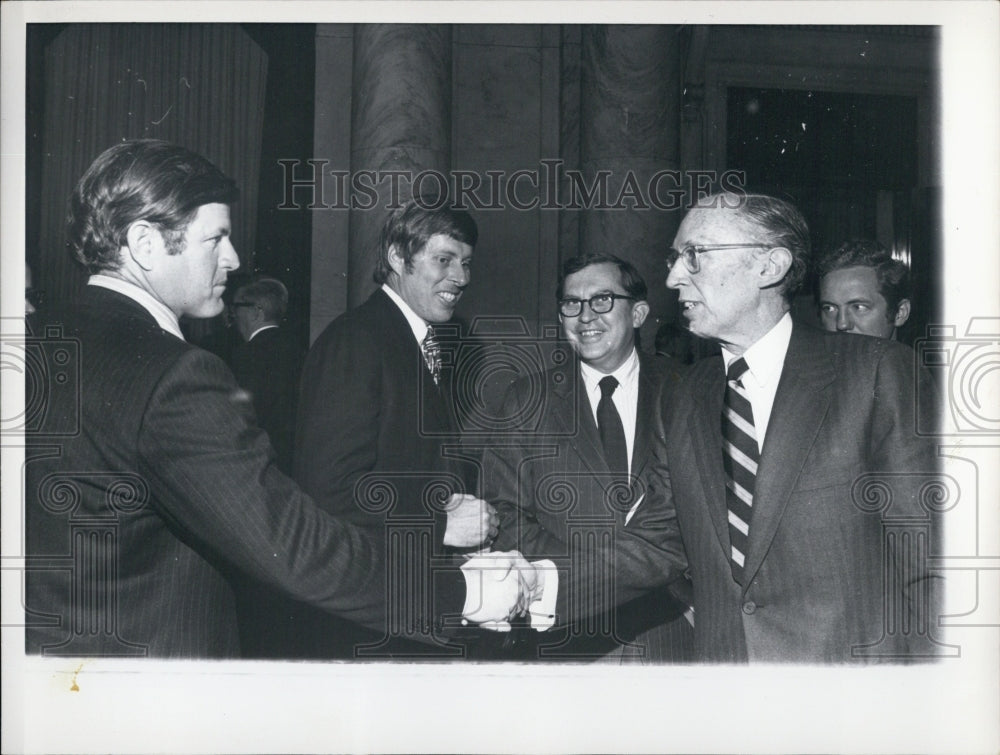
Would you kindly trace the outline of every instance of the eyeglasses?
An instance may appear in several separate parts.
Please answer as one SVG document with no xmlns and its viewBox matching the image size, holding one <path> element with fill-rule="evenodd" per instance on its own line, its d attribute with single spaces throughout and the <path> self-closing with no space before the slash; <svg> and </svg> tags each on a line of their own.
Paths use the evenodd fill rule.
<svg viewBox="0 0 1000 755">
<path fill-rule="evenodd" d="M 253 302 L 232 302 L 229 306 L 234 308 L 247 307 L 255 307 L 258 305 Z"/>
<path fill-rule="evenodd" d="M 593 296 L 586 300 L 575 298 L 566 298 L 559 300 L 558 307 L 560 314 L 566 317 L 575 317 L 581 315 L 584 303 L 588 304 L 592 312 L 596 314 L 605 314 L 612 310 L 616 299 L 632 300 L 636 297 L 609 293 L 601 293 Z"/>
<path fill-rule="evenodd" d="M 755 244 L 736 243 L 732 244 L 698 245 L 688 245 L 679 251 L 673 247 L 669 248 L 667 254 L 667 267 L 668 271 L 672 270 L 678 259 L 683 259 L 685 266 L 690 273 L 694 274 L 700 272 L 700 263 L 698 255 L 707 252 L 719 250 L 742 249 L 753 248 L 762 249 L 771 248 L 766 244 Z"/>
</svg>

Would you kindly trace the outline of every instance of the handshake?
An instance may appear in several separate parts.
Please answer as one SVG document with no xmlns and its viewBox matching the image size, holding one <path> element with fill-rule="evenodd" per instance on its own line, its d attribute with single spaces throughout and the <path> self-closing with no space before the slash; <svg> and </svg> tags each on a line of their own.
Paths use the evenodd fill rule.
<svg viewBox="0 0 1000 755">
<path fill-rule="evenodd" d="M 554 622 L 554 607 L 558 578 L 554 565 L 548 561 L 530 563 L 517 551 L 489 552 L 489 547 L 497 535 L 499 521 L 494 508 L 487 502 L 468 494 L 453 494 L 445 506 L 448 520 L 443 544 L 455 547 L 483 547 L 482 551 L 470 557 L 461 568 L 466 582 L 466 600 L 462 617 L 486 628 L 508 632 L 512 617 L 530 615 L 532 627 L 539 630 L 549 629 Z"/>
</svg>

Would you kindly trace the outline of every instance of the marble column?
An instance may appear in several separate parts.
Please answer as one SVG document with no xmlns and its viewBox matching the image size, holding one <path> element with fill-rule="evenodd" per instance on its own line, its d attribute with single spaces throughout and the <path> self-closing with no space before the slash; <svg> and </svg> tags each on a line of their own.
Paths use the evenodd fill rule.
<svg viewBox="0 0 1000 755">
<path fill-rule="evenodd" d="M 354 26 L 351 139 L 351 175 L 356 179 L 362 171 L 406 171 L 413 177 L 428 169 L 446 175 L 450 167 L 451 146 L 452 38 L 451 25 L 395 24 L 358 24 Z M 351 208 L 350 216 L 348 283 L 348 304 L 352 307 L 362 303 L 375 287 L 372 277 L 379 233 L 392 203 L 389 178 L 376 186 L 377 200 L 372 201 L 370 194 L 356 192 L 354 197 L 361 206 Z M 410 180 L 403 178 L 398 181 L 402 202 L 409 198 L 412 187 Z M 435 180 L 426 180 L 419 188 L 423 193 L 439 188 Z"/>
<path fill-rule="evenodd" d="M 665 290 L 665 251 L 672 241 L 683 210 L 663 209 L 671 203 L 670 190 L 677 188 L 669 177 L 661 180 L 657 186 L 649 186 L 661 172 L 679 170 L 679 27 L 667 25 L 633 26 L 583 26 L 582 37 L 581 104 L 580 127 L 581 169 L 588 186 L 601 186 L 606 177 L 607 190 L 603 201 L 599 193 L 584 203 L 580 233 L 580 253 L 612 253 L 629 260 L 640 270 L 648 285 L 651 314 L 642 330 L 643 348 L 652 352 L 658 318 L 671 321 L 676 319 L 676 295 Z"/>
</svg>

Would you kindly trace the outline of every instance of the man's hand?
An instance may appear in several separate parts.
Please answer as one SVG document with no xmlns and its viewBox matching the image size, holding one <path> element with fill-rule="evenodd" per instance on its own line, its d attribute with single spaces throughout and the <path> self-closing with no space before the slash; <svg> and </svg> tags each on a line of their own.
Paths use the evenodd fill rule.
<svg viewBox="0 0 1000 755">
<path fill-rule="evenodd" d="M 471 495 L 455 493 L 450 497 L 444 508 L 447 514 L 447 524 L 443 542 L 445 546 L 460 548 L 469 548 L 488 544 L 497 536 L 499 519 L 493 506 L 483 500 Z"/>
<path fill-rule="evenodd" d="M 467 593 L 463 616 L 468 620 L 496 629 L 509 629 L 508 621 L 515 615 L 523 615 L 534 598 L 538 583 L 534 568 L 517 551 L 480 554 L 468 560 L 461 568 L 466 577 Z"/>
</svg>

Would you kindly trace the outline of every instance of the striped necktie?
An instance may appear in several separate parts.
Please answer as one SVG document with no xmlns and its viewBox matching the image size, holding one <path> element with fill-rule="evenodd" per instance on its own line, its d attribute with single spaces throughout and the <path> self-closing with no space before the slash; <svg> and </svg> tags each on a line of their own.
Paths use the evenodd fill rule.
<svg viewBox="0 0 1000 755">
<path fill-rule="evenodd" d="M 435 385 L 439 384 L 441 373 L 441 360 L 440 347 L 435 335 L 432 327 L 428 326 L 427 331 L 423 340 L 420 345 L 427 366 L 432 376 Z"/>
<path fill-rule="evenodd" d="M 742 582 L 752 510 L 759 454 L 752 408 L 741 378 L 749 370 L 746 362 L 742 357 L 732 362 L 727 371 L 727 381 L 722 418 L 723 462 L 726 474 L 726 495 L 731 546 L 731 566 L 734 578 L 738 582 Z"/>
</svg>

